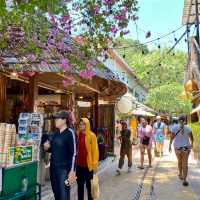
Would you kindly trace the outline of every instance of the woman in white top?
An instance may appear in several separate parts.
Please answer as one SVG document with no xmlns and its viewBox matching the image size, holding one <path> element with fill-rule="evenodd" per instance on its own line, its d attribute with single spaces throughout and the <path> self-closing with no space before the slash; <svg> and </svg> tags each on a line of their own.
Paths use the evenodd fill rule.
<svg viewBox="0 0 200 200">
<path fill-rule="evenodd" d="M 178 163 L 179 175 L 178 175 L 181 180 L 183 180 L 183 186 L 187 186 L 189 185 L 187 181 L 188 165 L 188 159 L 190 152 L 193 147 L 193 137 L 191 128 L 188 127 L 190 126 L 185 125 L 185 118 L 186 117 L 183 116 L 179 117 L 179 126 L 173 126 L 171 130 L 171 137 L 169 149 L 170 153 L 171 151 L 171 146 L 173 141 L 175 152 L 177 157 Z"/>
</svg>

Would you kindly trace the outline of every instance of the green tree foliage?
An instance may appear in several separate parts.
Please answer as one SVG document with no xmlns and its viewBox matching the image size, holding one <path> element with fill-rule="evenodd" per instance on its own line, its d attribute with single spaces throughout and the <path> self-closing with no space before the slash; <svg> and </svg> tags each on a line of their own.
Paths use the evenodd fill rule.
<svg viewBox="0 0 200 200">
<path fill-rule="evenodd" d="M 190 99 L 189 95 L 187 99 L 182 97 L 183 87 L 181 84 L 177 83 L 171 83 L 173 84 L 163 85 L 150 90 L 147 96 L 146 100 L 146 104 L 153 108 L 154 109 L 160 112 L 171 114 L 189 114 L 192 108 L 191 97 Z"/>
<path fill-rule="evenodd" d="M 0 61 L 3 60 L 4 55 L 8 52 L 16 56 L 25 56 L 30 55 L 31 59 L 35 62 L 45 61 L 47 64 L 52 62 L 52 59 L 59 61 L 62 67 L 64 64 L 64 70 L 68 73 L 68 63 L 83 68 L 89 68 L 88 71 L 91 71 L 90 67 L 86 67 L 87 65 L 91 66 L 91 61 L 89 64 L 87 60 L 93 61 L 96 57 L 101 55 L 108 48 L 108 40 L 111 42 L 117 33 L 121 36 L 125 35 L 129 32 L 128 27 L 129 21 L 138 19 L 136 15 L 138 9 L 137 0 L 121 0 L 119 1 L 111 0 L 44 0 L 0 0 Z M 75 48 L 70 45 L 74 40 L 82 46 L 76 45 L 76 53 L 71 53 Z M 43 56 L 51 54 L 48 58 Z"/>
<path fill-rule="evenodd" d="M 131 66 L 144 86 L 148 89 L 156 88 L 158 86 L 164 85 L 172 83 L 182 83 L 184 75 L 184 67 L 186 63 L 186 56 L 184 52 L 178 51 L 174 54 L 168 54 L 168 48 L 161 50 L 155 50 L 149 51 L 147 46 L 142 46 L 138 41 L 134 41 L 131 39 L 125 39 L 119 38 L 115 40 L 116 44 L 116 49 L 121 56 L 125 55 L 125 59 L 127 63 Z M 123 47 L 130 47 L 124 49 Z"/>
<path fill-rule="evenodd" d="M 148 95 L 146 98 L 146 104 L 158 111 L 171 114 L 189 113 L 191 110 L 191 98 L 184 100 L 180 97 L 184 89 L 183 86 L 184 71 L 184 67 L 186 63 L 186 56 L 184 52 L 178 51 L 174 53 L 168 53 L 169 48 L 165 48 L 161 50 L 149 50 L 146 45 L 142 45 L 137 41 L 130 39 L 117 38 L 115 42 L 116 49 L 120 55 L 124 57 L 129 66 L 133 68 L 141 82 L 149 91 Z"/>
</svg>

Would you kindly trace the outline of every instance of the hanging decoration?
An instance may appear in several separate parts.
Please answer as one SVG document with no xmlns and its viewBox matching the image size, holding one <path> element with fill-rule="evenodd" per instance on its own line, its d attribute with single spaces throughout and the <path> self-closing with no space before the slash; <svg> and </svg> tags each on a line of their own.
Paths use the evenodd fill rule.
<svg viewBox="0 0 200 200">
<path fill-rule="evenodd" d="M 152 32 L 148 31 L 145 36 L 146 38 L 147 39 L 151 37 L 151 33 Z"/>
</svg>

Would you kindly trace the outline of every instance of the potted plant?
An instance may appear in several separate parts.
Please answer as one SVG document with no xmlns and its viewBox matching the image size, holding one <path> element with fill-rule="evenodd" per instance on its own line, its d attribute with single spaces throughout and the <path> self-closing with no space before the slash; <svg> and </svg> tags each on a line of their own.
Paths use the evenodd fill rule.
<svg viewBox="0 0 200 200">
<path fill-rule="evenodd" d="M 97 140 L 99 149 L 99 158 L 100 162 L 102 160 L 104 160 L 105 156 L 105 141 L 103 135 L 102 136 L 101 134 L 97 136 Z"/>
</svg>

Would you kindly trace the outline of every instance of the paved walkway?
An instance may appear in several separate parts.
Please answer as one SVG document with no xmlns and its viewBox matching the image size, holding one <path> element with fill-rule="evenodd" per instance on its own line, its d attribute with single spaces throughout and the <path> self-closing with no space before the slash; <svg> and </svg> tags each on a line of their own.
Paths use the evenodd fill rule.
<svg viewBox="0 0 200 200">
<path fill-rule="evenodd" d="M 112 159 L 109 159 L 101 165 L 99 173 L 100 173 L 100 189 L 101 193 L 100 200 L 165 200 L 169 200 L 170 197 L 173 200 L 200 200 L 200 168 L 197 168 L 192 159 L 190 157 L 190 162 L 189 177 L 190 187 L 183 187 L 181 181 L 177 177 L 177 166 L 176 159 L 174 153 L 170 154 L 166 151 L 166 155 L 162 158 L 155 158 L 153 164 L 153 168 L 149 170 L 146 166 L 144 170 L 137 169 L 139 162 L 139 153 L 137 149 L 133 149 L 134 165 L 131 173 L 127 172 L 127 163 L 125 163 L 124 169 L 120 176 L 116 175 L 116 169 L 118 161 L 118 158 L 113 161 Z M 43 196 L 42 200 L 47 200 L 53 199 L 50 188 L 48 190 L 44 189 Z M 76 186 L 72 190 L 72 200 L 77 200 L 76 193 Z M 44 195 L 45 190 L 48 195 Z"/>
</svg>

